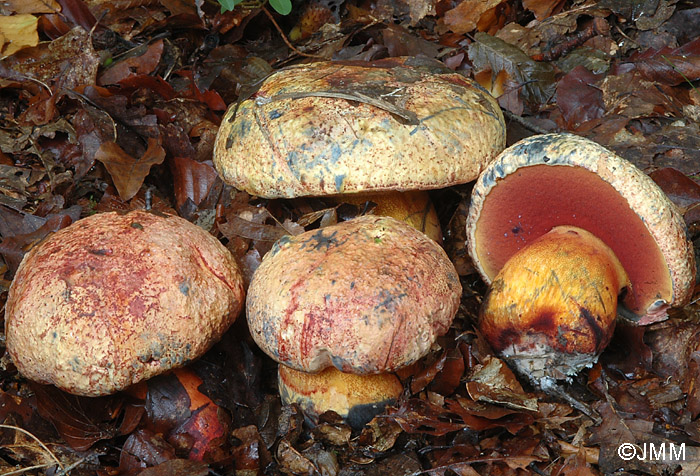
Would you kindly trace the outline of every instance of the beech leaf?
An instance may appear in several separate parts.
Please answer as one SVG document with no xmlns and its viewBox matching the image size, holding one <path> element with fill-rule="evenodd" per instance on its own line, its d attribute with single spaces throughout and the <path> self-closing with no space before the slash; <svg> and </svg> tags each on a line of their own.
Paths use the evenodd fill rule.
<svg viewBox="0 0 700 476">
<path fill-rule="evenodd" d="M 124 200 L 129 200 L 136 195 L 153 165 L 161 164 L 165 157 L 165 152 L 156 139 L 149 138 L 147 151 L 138 159 L 133 158 L 114 142 L 106 142 L 101 145 L 96 154 L 95 159 L 102 162 L 109 173 L 120 196 Z"/>
</svg>

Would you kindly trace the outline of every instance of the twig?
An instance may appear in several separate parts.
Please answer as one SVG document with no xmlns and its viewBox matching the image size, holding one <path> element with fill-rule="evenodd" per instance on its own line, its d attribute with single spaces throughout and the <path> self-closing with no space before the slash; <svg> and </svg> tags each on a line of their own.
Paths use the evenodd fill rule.
<svg viewBox="0 0 700 476">
<path fill-rule="evenodd" d="M 527 119 L 521 116 L 515 114 L 503 108 L 503 113 L 509 120 L 513 120 L 529 130 L 535 132 L 539 134 L 546 134 L 552 132 L 533 123 Z"/>
<path fill-rule="evenodd" d="M 311 54 L 305 53 L 299 50 L 294 46 L 293 46 L 276 21 L 274 17 L 264 5 L 260 7 L 265 14 L 266 14 L 277 30 L 285 44 L 295 53 L 300 56 L 318 59 L 326 59 L 325 57 L 318 55 Z"/>
<path fill-rule="evenodd" d="M 0 428 L 3 428 L 18 431 L 28 436 L 37 442 L 42 449 L 51 456 L 62 471 L 66 471 L 62 463 L 52 451 L 38 438 L 28 431 L 19 427 L 11 425 L 0 424 Z M 43 465 L 39 467 L 45 467 L 49 465 Z"/>
<path fill-rule="evenodd" d="M 52 463 L 44 463 L 46 464 L 41 464 L 23 468 L 6 473 L 2 473 L 4 474 L 1 476 L 8 476 L 17 475 L 30 471 L 37 469 L 46 468 L 55 465 Z"/>
</svg>

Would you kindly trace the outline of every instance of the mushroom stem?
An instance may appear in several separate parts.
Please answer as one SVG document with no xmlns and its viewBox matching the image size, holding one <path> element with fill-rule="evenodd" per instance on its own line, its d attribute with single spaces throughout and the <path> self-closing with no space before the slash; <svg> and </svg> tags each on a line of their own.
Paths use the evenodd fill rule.
<svg viewBox="0 0 700 476">
<path fill-rule="evenodd" d="M 618 293 L 630 283 L 627 274 L 613 251 L 597 237 L 583 229 L 567 226 L 559 226 L 534 241 L 511 257 L 495 278 L 482 308 L 479 323 L 480 330 L 495 350 L 521 373 L 537 385 L 543 378 L 566 379 L 595 362 L 612 337 L 616 320 Z"/>
<path fill-rule="evenodd" d="M 318 373 L 310 373 L 302 372 L 280 364 L 278 370 L 278 385 L 283 405 L 297 403 L 310 424 L 315 424 L 322 413 L 332 410 L 339 414 L 353 428 L 361 428 L 375 416 L 383 411 L 386 405 L 395 402 L 403 391 L 403 386 L 397 377 L 392 373 L 361 375 L 341 372 L 332 366 Z"/>
<path fill-rule="evenodd" d="M 328 197 L 329 201 L 339 204 L 346 203 L 357 206 L 364 206 L 368 201 L 376 204 L 373 214 L 381 216 L 388 216 L 407 223 L 425 234 L 438 243 L 442 243 L 442 233 L 438 216 L 427 191 L 409 191 L 405 192 L 393 191 L 383 192 L 366 192 L 350 194 L 336 195 Z"/>
</svg>

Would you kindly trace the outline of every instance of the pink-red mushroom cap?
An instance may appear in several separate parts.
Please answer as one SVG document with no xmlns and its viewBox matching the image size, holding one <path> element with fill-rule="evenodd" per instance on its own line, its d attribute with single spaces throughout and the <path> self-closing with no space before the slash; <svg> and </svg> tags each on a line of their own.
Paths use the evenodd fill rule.
<svg viewBox="0 0 700 476">
<path fill-rule="evenodd" d="M 575 226 L 591 232 L 612 249 L 624 267 L 631 284 L 623 300 L 624 305 L 641 325 L 664 319 L 667 307 L 680 306 L 689 301 L 695 281 L 695 263 L 692 245 L 688 238 L 682 217 L 660 188 L 645 174 L 632 164 L 590 140 L 570 134 L 546 134 L 525 139 L 506 149 L 486 169 L 478 179 L 473 190 L 467 226 L 467 246 L 474 263 L 485 281 L 489 284 L 511 256 L 531 242 L 559 225 Z"/>
<path fill-rule="evenodd" d="M 85 218 L 57 232 L 33 248 L 25 256 L 10 287 L 5 310 L 5 327 L 7 351 L 20 372 L 31 380 L 56 386 L 71 393 L 87 396 L 98 396 L 113 393 L 173 368 L 179 367 L 200 356 L 213 345 L 234 321 L 242 308 L 244 296 L 243 281 L 234 258 L 218 240 L 202 229 L 179 217 L 140 210 L 127 213 L 104 213 Z"/>
<path fill-rule="evenodd" d="M 259 347 L 279 363 L 304 372 L 317 372 L 332 366 L 344 372 L 363 374 L 390 372 L 413 363 L 427 353 L 438 336 L 447 332 L 457 311 L 462 289 L 456 270 L 440 246 L 410 225 L 389 217 L 363 216 L 346 222 L 280 239 L 264 258 L 251 282 L 246 303 L 247 317 L 251 334 Z"/>
</svg>

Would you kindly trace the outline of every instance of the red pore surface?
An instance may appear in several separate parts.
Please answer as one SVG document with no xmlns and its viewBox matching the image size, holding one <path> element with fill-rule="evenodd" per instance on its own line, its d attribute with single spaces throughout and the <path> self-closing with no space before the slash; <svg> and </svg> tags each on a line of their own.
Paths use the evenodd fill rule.
<svg viewBox="0 0 700 476">
<path fill-rule="evenodd" d="M 479 218 L 476 234 L 477 253 L 487 275 L 493 278 L 514 253 L 558 225 L 572 225 L 588 230 L 602 240 L 613 250 L 624 267 L 633 285 L 625 299 L 625 305 L 634 312 L 643 314 L 646 310 L 645 306 L 657 299 L 672 300 L 672 285 L 668 269 L 662 253 L 641 219 L 613 187 L 593 173 L 581 167 L 542 165 L 521 168 L 508 176 L 492 189 L 486 198 Z"/>
</svg>

